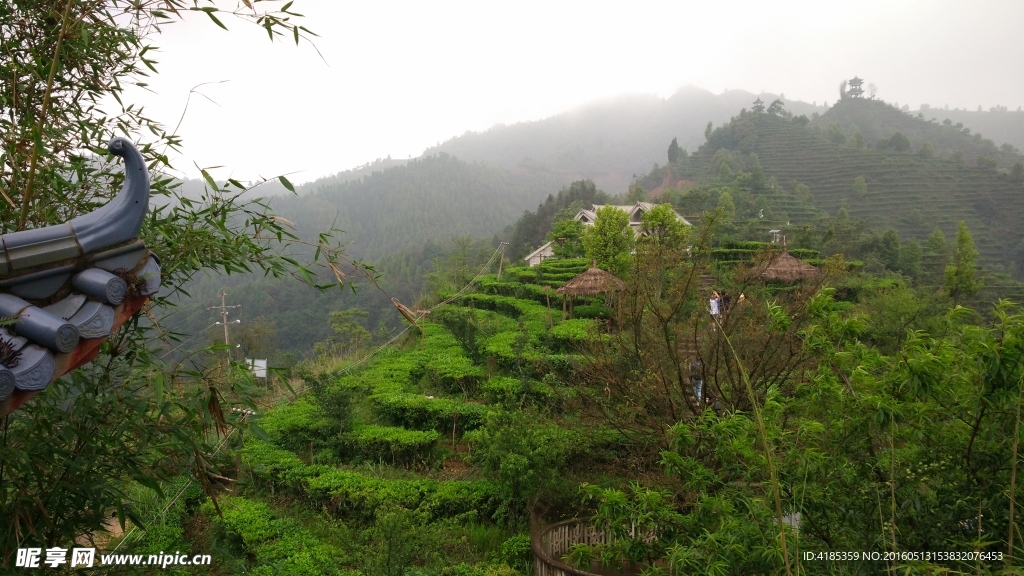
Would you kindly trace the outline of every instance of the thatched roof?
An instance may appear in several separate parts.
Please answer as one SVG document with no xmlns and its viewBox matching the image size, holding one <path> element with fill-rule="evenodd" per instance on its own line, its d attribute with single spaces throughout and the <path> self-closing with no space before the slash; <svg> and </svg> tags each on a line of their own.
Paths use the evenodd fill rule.
<svg viewBox="0 0 1024 576">
<path fill-rule="evenodd" d="M 759 275 L 762 279 L 770 281 L 776 281 L 788 283 L 793 283 L 815 277 L 820 272 L 818 268 L 799 259 L 792 256 L 787 252 L 783 253 L 773 258 Z"/>
<path fill-rule="evenodd" d="M 625 283 L 610 273 L 600 269 L 595 266 L 580 274 L 556 290 L 556 294 L 562 294 L 572 296 L 592 296 L 626 289 Z"/>
</svg>

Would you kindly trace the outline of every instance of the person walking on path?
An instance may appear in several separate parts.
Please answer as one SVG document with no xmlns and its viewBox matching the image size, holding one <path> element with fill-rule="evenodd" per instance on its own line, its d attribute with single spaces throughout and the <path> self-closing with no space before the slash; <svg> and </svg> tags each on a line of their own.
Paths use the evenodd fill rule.
<svg viewBox="0 0 1024 576">
<path fill-rule="evenodd" d="M 713 291 L 711 298 L 709 301 L 710 313 L 712 317 L 713 324 L 712 325 L 712 330 L 713 332 L 720 318 L 721 310 L 721 297 L 717 291 Z"/>
</svg>

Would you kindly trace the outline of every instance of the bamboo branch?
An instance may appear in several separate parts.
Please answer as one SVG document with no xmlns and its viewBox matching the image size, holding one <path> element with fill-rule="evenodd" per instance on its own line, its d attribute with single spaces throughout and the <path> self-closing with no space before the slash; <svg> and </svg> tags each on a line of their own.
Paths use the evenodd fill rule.
<svg viewBox="0 0 1024 576">
<path fill-rule="evenodd" d="M 39 150 L 52 91 L 54 81 L 59 64 L 64 38 L 67 32 L 68 24 L 68 18 L 73 0 L 67 0 L 62 19 L 61 26 L 48 78 L 39 119 L 36 130 L 38 139 L 34 139 L 32 155 L 29 170 L 28 179 L 23 197 L 17 230 L 24 230 L 31 201 L 38 162 Z"/>
</svg>

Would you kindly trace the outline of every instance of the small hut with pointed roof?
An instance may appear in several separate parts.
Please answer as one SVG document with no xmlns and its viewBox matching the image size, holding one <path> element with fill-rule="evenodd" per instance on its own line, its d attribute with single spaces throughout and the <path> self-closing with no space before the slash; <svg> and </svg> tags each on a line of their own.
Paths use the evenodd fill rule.
<svg viewBox="0 0 1024 576">
<path fill-rule="evenodd" d="M 571 316 L 572 296 L 594 296 L 623 291 L 626 287 L 624 282 L 612 274 L 597 267 L 596 263 L 591 267 L 575 277 L 554 292 L 563 296 L 563 319 L 566 315 L 566 303 L 568 299 L 568 312 Z"/>
<path fill-rule="evenodd" d="M 815 277 L 821 272 L 818 268 L 791 255 L 786 250 L 777 256 L 770 260 L 758 276 L 764 280 L 781 282 L 791 284 Z"/>
</svg>

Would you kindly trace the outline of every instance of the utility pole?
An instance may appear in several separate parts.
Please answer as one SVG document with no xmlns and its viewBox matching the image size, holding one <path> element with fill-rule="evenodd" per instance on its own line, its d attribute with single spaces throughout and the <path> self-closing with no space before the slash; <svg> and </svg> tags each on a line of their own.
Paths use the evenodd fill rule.
<svg viewBox="0 0 1024 576">
<path fill-rule="evenodd" d="M 501 255 L 499 261 L 499 266 L 496 281 L 500 281 L 501 277 L 502 265 L 503 262 L 505 249 L 509 243 L 507 242 L 501 242 L 500 245 Z"/>
<path fill-rule="evenodd" d="M 221 298 L 221 305 L 208 307 L 207 310 L 212 310 L 216 309 L 220 311 L 222 318 L 221 322 L 216 322 L 215 325 L 219 324 L 223 325 L 224 333 L 224 341 L 225 345 L 229 345 L 229 334 L 227 317 L 228 315 L 228 309 L 240 308 L 240 305 L 227 306 L 225 300 L 227 293 L 224 291 L 217 295 Z M 240 323 L 240 320 L 236 319 L 233 323 Z"/>
</svg>

